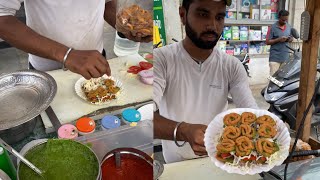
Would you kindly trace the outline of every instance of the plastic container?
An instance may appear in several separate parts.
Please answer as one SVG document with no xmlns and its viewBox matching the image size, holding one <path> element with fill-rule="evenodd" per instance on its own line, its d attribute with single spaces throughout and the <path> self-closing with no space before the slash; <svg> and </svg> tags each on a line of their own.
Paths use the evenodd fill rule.
<svg viewBox="0 0 320 180">
<path fill-rule="evenodd" d="M 141 120 L 141 116 L 140 112 L 135 109 L 128 108 L 130 109 L 125 109 L 122 113 L 122 120 L 129 122 L 137 122 Z"/>
<path fill-rule="evenodd" d="M 153 152 L 153 120 L 147 120 L 139 122 L 139 126 L 133 127 L 128 126 L 130 125 L 125 125 L 118 127 L 120 128 L 111 129 L 107 131 L 100 131 L 90 135 L 86 136 L 81 136 L 76 139 L 78 141 L 85 144 L 90 144 L 90 146 L 94 151 L 97 155 L 100 161 L 102 161 L 106 154 L 112 150 L 121 147 L 130 147 L 138 149 L 146 153 L 151 156 Z"/>
<path fill-rule="evenodd" d="M 78 119 L 76 123 L 76 128 L 77 128 L 80 135 L 87 135 L 93 133 L 95 130 L 96 125 L 93 119 L 92 119 L 88 117 L 83 117 L 79 119 Z"/>
<path fill-rule="evenodd" d="M 17 178 L 17 173 L 15 168 L 12 162 L 8 153 L 4 148 L 0 146 L 0 169 L 6 173 L 11 179 L 12 180 L 16 180 Z"/>
<path fill-rule="evenodd" d="M 104 117 L 103 118 L 101 121 L 101 127 L 103 130 L 107 130 L 116 128 L 120 127 L 121 123 L 121 120 L 116 116 L 110 115 L 108 115 Z"/>
<path fill-rule="evenodd" d="M 76 127 L 74 125 L 70 124 L 66 124 L 62 126 L 58 129 L 58 138 L 61 139 L 76 139 L 74 138 L 78 137 L 78 131 Z"/>
<path fill-rule="evenodd" d="M 115 40 L 114 45 L 114 52 L 116 55 L 120 57 L 134 54 L 138 54 L 139 49 L 140 45 L 140 42 L 135 42 L 130 40 L 126 38 L 122 35 L 119 36 L 118 32 L 116 32 Z M 121 36 L 123 37 L 120 37 Z"/>
<path fill-rule="evenodd" d="M 153 70 L 151 69 L 147 70 L 143 70 L 138 73 L 140 78 L 139 78 L 141 82 L 145 83 L 143 84 L 152 85 L 153 83 L 154 77 Z"/>
</svg>

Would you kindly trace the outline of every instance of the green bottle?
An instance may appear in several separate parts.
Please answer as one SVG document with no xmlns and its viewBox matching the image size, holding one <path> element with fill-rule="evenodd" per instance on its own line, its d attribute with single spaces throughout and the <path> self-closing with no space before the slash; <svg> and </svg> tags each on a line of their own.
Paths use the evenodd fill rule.
<svg viewBox="0 0 320 180">
<path fill-rule="evenodd" d="M 4 171 L 12 180 L 16 180 L 17 178 L 17 173 L 15 168 L 12 162 L 8 153 L 4 148 L 0 146 L 0 169 Z"/>
</svg>

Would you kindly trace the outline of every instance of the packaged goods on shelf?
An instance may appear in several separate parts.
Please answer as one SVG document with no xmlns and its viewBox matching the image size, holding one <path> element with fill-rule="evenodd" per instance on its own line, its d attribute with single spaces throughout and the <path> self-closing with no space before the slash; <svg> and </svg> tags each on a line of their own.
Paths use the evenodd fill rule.
<svg viewBox="0 0 320 180">
<path fill-rule="evenodd" d="M 232 40 L 239 40 L 240 39 L 239 34 L 239 27 L 237 26 L 232 26 Z"/>
<path fill-rule="evenodd" d="M 266 38 L 268 30 L 268 26 L 263 26 L 261 27 L 262 35 L 262 40 L 266 40 Z"/>
<path fill-rule="evenodd" d="M 226 52 L 226 41 L 219 41 L 218 43 L 218 47 L 219 47 L 221 51 Z"/>
<path fill-rule="evenodd" d="M 226 53 L 230 55 L 234 55 L 234 47 L 232 46 L 226 46 Z"/>
<path fill-rule="evenodd" d="M 230 27 L 229 26 L 225 26 L 227 27 L 224 27 L 223 35 L 223 39 L 226 40 L 231 40 L 232 35 L 232 31 Z"/>
</svg>

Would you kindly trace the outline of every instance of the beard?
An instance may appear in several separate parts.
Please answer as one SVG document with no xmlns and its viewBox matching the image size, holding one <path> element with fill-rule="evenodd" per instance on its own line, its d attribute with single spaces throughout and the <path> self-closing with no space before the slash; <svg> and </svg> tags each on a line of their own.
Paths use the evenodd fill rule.
<svg viewBox="0 0 320 180">
<path fill-rule="evenodd" d="M 198 36 L 197 34 L 191 27 L 187 19 L 185 27 L 186 33 L 186 34 L 197 47 L 201 49 L 213 49 L 216 45 L 219 40 L 219 38 L 221 35 L 220 33 L 220 35 L 214 31 L 209 31 L 203 32 Z M 213 41 L 205 41 L 201 39 L 201 35 L 202 37 L 204 35 L 213 35 L 215 36 L 215 40 Z"/>
</svg>

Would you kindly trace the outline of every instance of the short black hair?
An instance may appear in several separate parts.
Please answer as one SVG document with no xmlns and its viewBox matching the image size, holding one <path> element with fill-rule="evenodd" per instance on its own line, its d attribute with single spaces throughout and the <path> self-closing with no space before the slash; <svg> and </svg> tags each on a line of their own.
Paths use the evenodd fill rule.
<svg viewBox="0 0 320 180">
<path fill-rule="evenodd" d="M 188 12 L 190 4 L 194 2 L 194 0 L 182 0 L 182 7 L 184 7 Z M 224 1 L 225 3 L 227 2 L 225 1 Z"/>
<path fill-rule="evenodd" d="M 280 10 L 278 14 L 278 16 L 279 18 L 283 16 L 289 16 L 289 12 L 285 10 Z"/>
<path fill-rule="evenodd" d="M 182 7 L 184 7 L 188 12 L 190 4 L 195 0 L 183 0 L 182 3 Z"/>
</svg>

